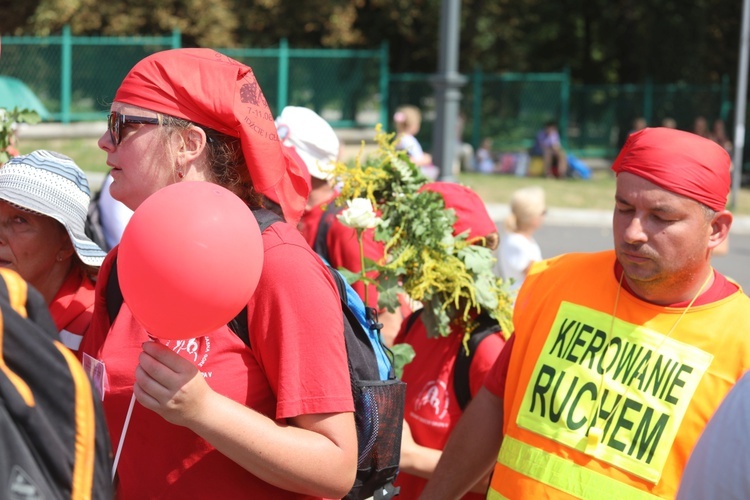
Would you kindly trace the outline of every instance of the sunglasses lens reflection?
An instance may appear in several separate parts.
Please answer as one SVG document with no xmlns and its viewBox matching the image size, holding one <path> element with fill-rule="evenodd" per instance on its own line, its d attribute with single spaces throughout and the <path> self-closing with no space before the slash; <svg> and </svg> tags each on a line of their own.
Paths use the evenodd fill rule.
<svg viewBox="0 0 750 500">
<path fill-rule="evenodd" d="M 108 128 L 111 140 L 114 145 L 119 145 L 120 141 L 120 122 L 120 115 L 116 112 L 111 112 L 108 117 Z"/>
</svg>

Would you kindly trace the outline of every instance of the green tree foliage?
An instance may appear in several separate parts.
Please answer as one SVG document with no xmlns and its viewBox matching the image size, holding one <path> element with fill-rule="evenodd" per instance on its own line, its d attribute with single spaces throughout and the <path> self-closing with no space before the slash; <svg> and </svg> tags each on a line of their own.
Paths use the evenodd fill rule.
<svg viewBox="0 0 750 500">
<path fill-rule="evenodd" d="M 547 72 L 569 68 L 575 81 L 587 83 L 623 83 L 643 81 L 709 83 L 736 72 L 742 2 L 727 0 L 461 0 L 460 71 L 466 73 L 479 66 L 486 72 Z M 1 33 L 46 35 L 58 33 L 63 25 L 70 24 L 75 35 L 162 35 L 177 27 L 183 32 L 183 46 L 232 47 L 273 47 L 286 37 L 292 47 L 375 48 L 384 40 L 389 41 L 391 72 L 435 72 L 437 65 L 441 0 L 107 0 L 28 0 L 11 3 L 0 20 Z"/>
<path fill-rule="evenodd" d="M 40 0 L 27 0 L 25 1 L 7 1 L 2 3 L 2 15 L 0 15 L 0 33 L 6 34 L 11 33 L 21 32 L 23 26 L 26 25 L 28 19 L 34 12 Z"/>
<path fill-rule="evenodd" d="M 16 107 L 11 110 L 0 108 L 0 166 L 10 159 L 12 153 L 19 154 L 15 151 L 16 145 L 16 126 L 21 123 L 34 124 L 38 123 L 41 119 L 37 112 L 27 109 L 20 109 Z"/>
<path fill-rule="evenodd" d="M 239 27 L 239 21 L 235 13 L 232 0 L 112 0 L 103 2 L 99 0 L 41 0 L 34 14 L 29 20 L 25 33 L 40 35 L 49 35 L 60 31 L 63 25 L 70 24 L 73 35 L 102 35 L 107 36 L 128 35 L 163 35 L 178 27 L 182 33 L 184 46 L 202 46 L 227 47 L 236 45 Z"/>
</svg>

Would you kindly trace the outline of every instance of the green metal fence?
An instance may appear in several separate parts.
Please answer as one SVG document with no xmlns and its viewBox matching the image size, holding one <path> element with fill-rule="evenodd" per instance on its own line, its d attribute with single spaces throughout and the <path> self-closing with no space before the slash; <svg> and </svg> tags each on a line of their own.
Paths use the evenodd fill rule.
<svg viewBox="0 0 750 500">
<path fill-rule="evenodd" d="M 613 157 L 624 142 L 635 118 L 643 117 L 650 126 L 659 126 L 663 118 L 670 117 L 676 120 L 678 128 L 690 131 L 695 117 L 703 116 L 710 122 L 718 118 L 723 119 L 730 130 L 732 102 L 729 97 L 729 79 L 725 77 L 721 84 L 709 85 L 668 84 L 586 85 L 571 83 L 569 73 L 485 74 L 478 70 L 466 76 L 468 82 L 462 90 L 461 112 L 465 118 L 465 126 L 461 138 L 476 148 L 484 138 L 492 139 L 494 150 L 511 152 L 529 149 L 536 131 L 548 120 L 557 120 L 563 142 L 570 151 L 581 156 Z M 417 137 L 426 149 L 431 148 L 433 122 L 435 111 L 433 91 L 427 74 L 392 74 L 390 79 L 389 100 L 389 111 L 402 104 L 413 104 L 423 110 L 423 125 Z"/>
<path fill-rule="evenodd" d="M 42 37 L 4 37 L 0 74 L 20 79 L 34 91 L 51 113 L 51 119 L 65 123 L 101 119 L 108 109 L 120 83 L 131 67 L 142 58 L 156 51 L 180 47 L 180 32 L 175 30 L 170 37 L 94 37 L 72 36 L 67 25 L 60 36 Z M 388 46 L 384 42 L 379 50 L 327 50 L 290 48 L 283 39 L 278 48 L 260 49 L 216 49 L 251 66 L 269 102 L 279 110 L 288 104 L 306 106 L 316 110 L 336 127 L 371 126 L 388 119 L 381 101 L 387 93 L 388 75 Z"/>
<path fill-rule="evenodd" d="M 316 111 L 335 127 L 373 127 L 377 122 L 384 123 L 387 119 L 386 108 L 381 105 L 388 91 L 388 45 L 384 41 L 379 50 L 312 49 L 290 49 L 286 40 L 282 40 L 278 48 L 258 49 L 216 49 L 252 67 L 268 102 L 279 111 L 289 104 L 307 107 Z"/>
<path fill-rule="evenodd" d="M 71 36 L 69 26 L 64 26 L 61 36 L 37 37 L 26 36 L 18 37 L 2 37 L 3 48 L 0 60 L 0 74 L 20 79 L 35 92 L 50 112 L 53 120 L 67 123 L 74 121 L 101 120 L 109 107 L 119 84 L 133 65 L 148 54 L 161 50 L 180 46 L 180 31 L 174 31 L 171 36 L 153 37 L 87 37 Z"/>
<path fill-rule="evenodd" d="M 730 127 L 732 104 L 729 95 L 729 78 L 725 76 L 720 84 L 709 85 L 685 84 L 672 84 L 658 85 L 648 82 L 638 85 L 571 85 L 568 136 L 568 144 L 571 149 L 583 151 L 589 154 L 611 156 L 621 147 L 630 131 L 636 118 L 643 118 L 649 126 L 659 126 L 666 117 L 675 120 L 677 127 L 684 130 L 692 130 L 694 119 L 699 116 L 705 117 L 709 123 L 721 118 Z"/>
<path fill-rule="evenodd" d="M 624 140 L 635 117 L 644 117 L 650 125 L 657 125 L 664 117 L 673 117 L 681 129 L 690 129 L 694 118 L 699 115 L 708 119 L 723 118 L 729 128 L 732 103 L 729 97 L 729 77 L 717 85 L 655 84 L 648 82 L 638 85 L 580 85 L 571 83 L 570 73 L 488 74 L 478 69 L 467 75 L 467 83 L 462 89 L 461 111 L 465 125 L 461 133 L 462 140 L 478 146 L 483 138 L 491 138 L 498 151 L 519 151 L 528 148 L 537 129 L 550 118 L 558 121 L 564 143 L 572 151 L 581 155 L 613 156 Z M 387 43 L 375 50 L 294 49 L 281 39 L 279 47 L 260 49 L 216 49 L 252 67 L 275 114 L 288 104 L 310 107 L 330 121 L 334 127 L 370 128 L 381 122 L 389 130 L 394 110 L 401 104 L 415 104 L 423 110 L 423 125 L 418 137 L 426 149 L 431 149 L 433 123 L 435 118 L 434 90 L 430 74 L 389 74 Z M 59 37 L 4 37 L 0 74 L 20 79 L 28 85 L 48 109 L 52 120 L 61 122 L 101 120 L 108 109 L 118 86 L 129 69 L 149 53 L 180 46 L 180 32 L 176 30 L 166 37 L 74 37 L 66 26 Z"/>
</svg>

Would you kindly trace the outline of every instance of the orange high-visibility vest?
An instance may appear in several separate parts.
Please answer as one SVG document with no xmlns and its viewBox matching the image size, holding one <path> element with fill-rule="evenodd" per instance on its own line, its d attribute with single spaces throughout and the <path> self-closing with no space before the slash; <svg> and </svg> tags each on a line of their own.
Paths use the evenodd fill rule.
<svg viewBox="0 0 750 500">
<path fill-rule="evenodd" d="M 640 498 L 675 497 L 684 466 L 701 430 L 730 388 L 750 365 L 750 299 L 741 290 L 715 303 L 691 307 L 683 317 L 684 308 L 670 308 L 647 303 L 620 289 L 616 313 L 614 309 L 619 285 L 614 273 L 614 251 L 591 254 L 570 254 L 536 264 L 518 296 L 514 316 L 516 338 L 509 366 L 504 402 L 504 437 L 487 498 Z"/>
</svg>

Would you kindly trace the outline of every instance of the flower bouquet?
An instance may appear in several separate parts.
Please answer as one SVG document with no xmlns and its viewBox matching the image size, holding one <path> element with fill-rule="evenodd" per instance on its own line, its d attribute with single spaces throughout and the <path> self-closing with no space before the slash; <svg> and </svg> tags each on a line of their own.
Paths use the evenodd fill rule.
<svg viewBox="0 0 750 500">
<path fill-rule="evenodd" d="M 342 271 L 350 282 L 357 280 L 373 281 L 365 277 L 365 272 L 376 270 L 379 277 L 375 280 L 379 293 L 379 306 L 395 312 L 399 305 L 399 295 L 403 293 L 424 305 L 422 319 L 430 335 L 448 336 L 453 325 L 466 333 L 466 340 L 474 327 L 473 318 L 481 312 L 486 312 L 499 322 L 506 336 L 512 332 L 512 300 L 507 287 L 492 271 L 495 260 L 491 250 L 474 239 L 468 239 L 468 232 L 453 236 L 454 210 L 446 209 L 441 194 L 421 189 L 428 181 L 403 151 L 396 151 L 393 134 L 384 133 L 378 124 L 375 137 L 378 149 L 363 162 L 361 152 L 352 167 L 341 163 L 333 166 L 333 175 L 341 189 L 335 203 L 350 207 L 339 215 L 339 220 L 356 229 L 360 239 L 364 228 L 375 227 L 375 239 L 384 243 L 386 257 L 381 263 L 362 258 L 362 273 Z"/>
</svg>

